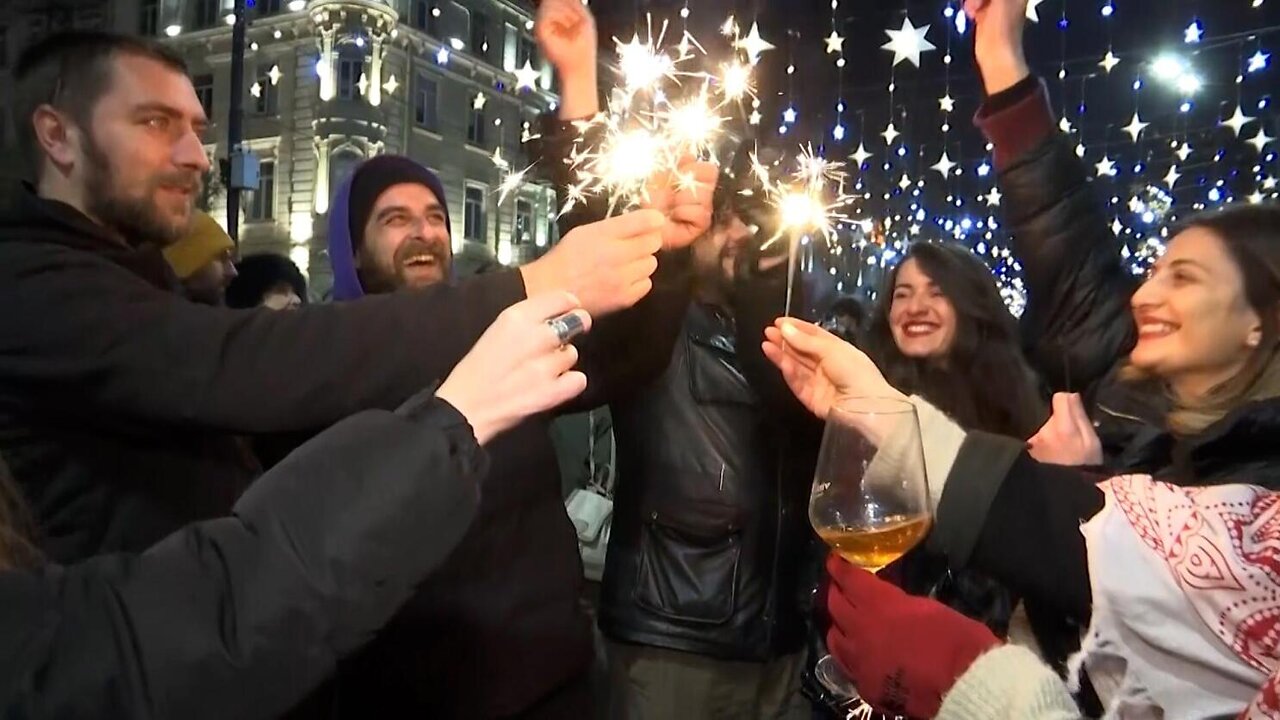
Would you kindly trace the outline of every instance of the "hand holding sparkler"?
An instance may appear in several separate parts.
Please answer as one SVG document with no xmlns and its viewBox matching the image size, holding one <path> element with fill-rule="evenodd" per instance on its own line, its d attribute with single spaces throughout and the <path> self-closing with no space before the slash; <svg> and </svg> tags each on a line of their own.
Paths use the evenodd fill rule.
<svg viewBox="0 0 1280 720">
<path fill-rule="evenodd" d="M 560 81 L 562 100 L 559 113 L 562 120 L 584 120 L 599 113 L 597 77 L 597 32 L 593 16 L 580 0 L 542 0 L 538 9 L 534 32 L 539 47 L 555 69 Z"/>
<path fill-rule="evenodd" d="M 555 290 L 568 291 L 580 300 L 583 308 L 595 318 L 633 306 L 648 294 L 652 287 L 651 277 L 657 268 L 656 254 L 663 248 L 663 232 L 668 219 L 657 210 L 639 210 L 574 228 L 548 253 L 536 261 L 520 268 L 528 297 Z"/>
<path fill-rule="evenodd" d="M 719 170 L 713 163 L 697 161 L 691 154 L 681 159 L 674 170 L 660 170 L 650 178 L 646 192 L 648 199 L 643 206 L 661 211 L 667 219 L 662 229 L 663 248 L 667 250 L 685 249 L 709 229 L 712 221 L 712 199 L 715 191 Z"/>
</svg>

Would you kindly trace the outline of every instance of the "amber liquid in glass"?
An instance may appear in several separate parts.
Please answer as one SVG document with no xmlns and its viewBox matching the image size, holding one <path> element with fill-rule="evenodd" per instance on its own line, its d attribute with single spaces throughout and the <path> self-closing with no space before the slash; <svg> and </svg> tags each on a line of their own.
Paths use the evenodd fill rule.
<svg viewBox="0 0 1280 720">
<path fill-rule="evenodd" d="M 930 528 L 931 520 L 930 515 L 908 516 L 888 516 L 885 523 L 872 529 L 860 528 L 824 528 L 817 531 L 821 539 L 834 549 L 847 561 L 870 572 L 876 572 L 897 560 L 922 540 Z"/>
</svg>

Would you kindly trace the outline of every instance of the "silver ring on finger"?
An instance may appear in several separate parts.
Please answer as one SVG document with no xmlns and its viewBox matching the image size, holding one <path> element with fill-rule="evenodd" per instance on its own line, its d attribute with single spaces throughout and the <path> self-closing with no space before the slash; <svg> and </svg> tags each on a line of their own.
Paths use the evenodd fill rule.
<svg viewBox="0 0 1280 720">
<path fill-rule="evenodd" d="M 576 337 L 585 331 L 585 325 L 581 316 L 575 312 L 570 312 L 546 321 L 556 334 L 561 347 L 565 347 Z"/>
</svg>

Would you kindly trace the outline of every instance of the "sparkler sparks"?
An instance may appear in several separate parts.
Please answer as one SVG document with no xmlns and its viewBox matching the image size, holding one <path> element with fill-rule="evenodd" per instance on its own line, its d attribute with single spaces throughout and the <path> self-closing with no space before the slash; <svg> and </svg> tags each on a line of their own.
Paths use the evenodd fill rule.
<svg viewBox="0 0 1280 720">
<path fill-rule="evenodd" d="M 661 46 L 669 25 L 664 22 L 654 37 L 652 18 L 648 23 L 648 40 L 642 41 L 638 33 L 625 43 L 616 38 L 619 84 L 610 94 L 608 111 L 579 126 L 583 138 L 572 162 L 579 181 L 571 197 L 604 194 L 610 198 L 610 211 L 638 207 L 648 200 L 648 184 L 653 177 L 681 178 L 679 166 L 689 158 L 705 159 L 713 156 L 723 135 L 727 108 L 754 96 L 752 66 L 742 61 L 736 49 L 734 60 L 720 65 L 715 74 L 690 67 L 708 53 L 687 31 L 672 52 Z M 725 24 L 732 46 L 750 55 L 750 48 L 744 51 L 736 22 L 731 17 Z"/>
</svg>

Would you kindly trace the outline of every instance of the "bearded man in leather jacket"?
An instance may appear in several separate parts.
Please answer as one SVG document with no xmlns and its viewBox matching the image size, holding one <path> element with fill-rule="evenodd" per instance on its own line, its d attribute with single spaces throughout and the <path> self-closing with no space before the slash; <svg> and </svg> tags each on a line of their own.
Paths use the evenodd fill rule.
<svg viewBox="0 0 1280 720">
<path fill-rule="evenodd" d="M 760 250 L 773 233 L 761 222 L 768 214 L 750 206 L 752 173 L 744 150 L 719 182 L 712 228 L 694 244 L 695 292 L 666 373 L 628 398 L 612 404 L 617 450 L 615 510 L 600 603 L 600 627 L 609 642 L 610 718 L 809 718 L 809 704 L 799 692 L 805 640 L 799 560 L 811 539 L 806 510 L 821 427 L 805 417 L 760 351 L 763 328 L 785 312 L 788 242 L 776 242 L 773 257 Z"/>
</svg>

